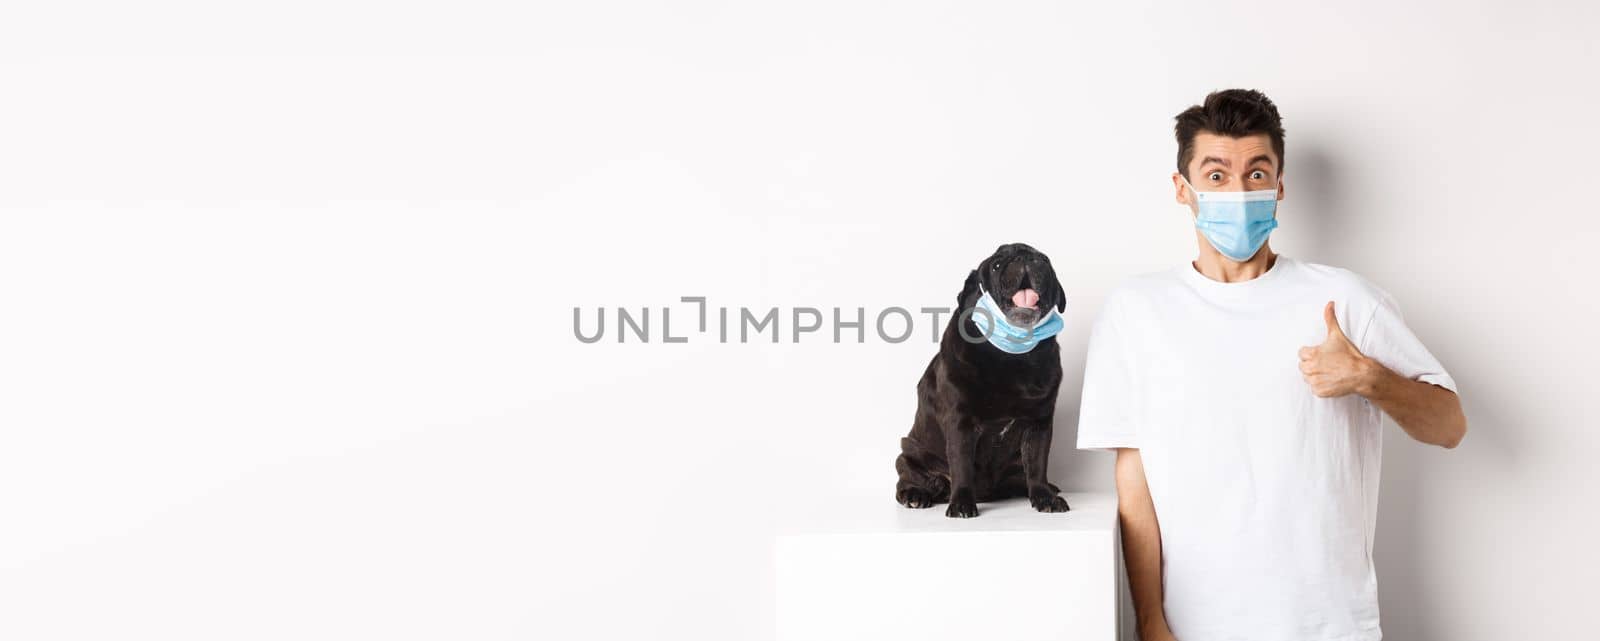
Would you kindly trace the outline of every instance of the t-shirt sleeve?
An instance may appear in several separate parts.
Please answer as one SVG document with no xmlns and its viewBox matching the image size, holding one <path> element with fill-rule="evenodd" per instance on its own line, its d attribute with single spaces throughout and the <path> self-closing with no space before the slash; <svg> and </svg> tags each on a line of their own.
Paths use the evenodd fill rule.
<svg viewBox="0 0 1600 641">
<path fill-rule="evenodd" d="M 1108 300 L 1092 329 L 1088 345 L 1079 416 L 1076 448 L 1109 451 L 1120 447 L 1139 448 L 1137 424 L 1133 410 L 1136 401 L 1133 366 L 1134 354 L 1129 350 L 1128 328 L 1123 320 L 1123 315 L 1114 296 Z"/>
<path fill-rule="evenodd" d="M 1397 374 L 1406 378 L 1436 385 L 1457 393 L 1457 387 L 1454 380 L 1405 323 L 1395 300 L 1387 294 L 1383 293 L 1357 345 L 1361 352 Z"/>
</svg>

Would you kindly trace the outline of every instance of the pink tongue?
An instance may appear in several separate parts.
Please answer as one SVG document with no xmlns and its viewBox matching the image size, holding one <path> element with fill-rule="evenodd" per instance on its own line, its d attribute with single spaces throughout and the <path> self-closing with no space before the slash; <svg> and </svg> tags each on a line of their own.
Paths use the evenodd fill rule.
<svg viewBox="0 0 1600 641">
<path fill-rule="evenodd" d="M 1016 292 L 1013 296 L 1012 301 L 1016 306 L 1026 308 L 1035 308 L 1039 299 L 1038 293 L 1032 289 L 1024 289 Z"/>
</svg>

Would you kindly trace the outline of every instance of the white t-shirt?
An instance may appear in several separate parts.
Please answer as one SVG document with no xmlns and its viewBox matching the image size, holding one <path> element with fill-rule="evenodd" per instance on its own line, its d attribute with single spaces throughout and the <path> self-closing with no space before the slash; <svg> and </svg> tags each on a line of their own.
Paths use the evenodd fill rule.
<svg viewBox="0 0 1600 641">
<path fill-rule="evenodd" d="M 1180 641 L 1366 641 L 1380 639 L 1378 596 L 1371 552 L 1377 509 L 1381 447 L 1381 410 L 1362 397 L 1316 398 L 1299 372 L 1298 348 L 1321 344 L 1328 336 L 1322 308 L 1331 299 L 1341 329 L 1360 351 L 1402 376 L 1456 390 L 1455 383 L 1405 324 L 1391 296 L 1348 270 L 1296 261 L 1281 255 L 1266 273 L 1236 284 L 1211 280 L 1188 265 L 1134 278 L 1112 292 L 1094 326 L 1088 350 L 1077 441 L 1078 449 L 1139 448 L 1161 533 L 1165 617 Z"/>
</svg>

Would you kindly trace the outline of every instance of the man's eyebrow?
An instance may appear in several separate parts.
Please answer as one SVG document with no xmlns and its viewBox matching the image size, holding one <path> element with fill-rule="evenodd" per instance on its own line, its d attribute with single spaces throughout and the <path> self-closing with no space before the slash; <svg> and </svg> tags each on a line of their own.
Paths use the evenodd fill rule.
<svg viewBox="0 0 1600 641">
<path fill-rule="evenodd" d="M 1201 164 L 1204 165 L 1208 163 L 1216 163 L 1226 167 L 1232 167 L 1229 161 L 1225 159 L 1217 157 L 1209 156 L 1202 158 Z"/>
<path fill-rule="evenodd" d="M 1250 159 L 1248 165 L 1252 165 L 1258 162 L 1265 162 L 1271 165 L 1272 164 L 1272 156 L 1265 154 L 1261 154 Z"/>
</svg>

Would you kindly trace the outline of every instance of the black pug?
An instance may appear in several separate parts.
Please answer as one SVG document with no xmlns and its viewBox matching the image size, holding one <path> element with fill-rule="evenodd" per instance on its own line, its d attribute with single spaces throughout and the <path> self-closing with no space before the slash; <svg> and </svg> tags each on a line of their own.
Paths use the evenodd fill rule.
<svg viewBox="0 0 1600 641">
<path fill-rule="evenodd" d="M 980 281 L 1012 326 L 1028 327 L 1039 321 L 1052 307 L 1064 312 L 1065 297 L 1047 256 L 1026 244 L 1004 244 L 969 274 L 958 298 L 957 310 L 943 333 L 940 347 L 918 384 L 918 408 L 910 434 L 901 440 L 902 452 L 897 461 L 896 501 L 909 508 L 926 508 L 948 501 L 947 517 L 977 517 L 977 503 L 1025 495 L 1039 512 L 1062 512 L 1070 510 L 1058 487 L 1048 482 L 1046 472 L 1053 431 L 1053 414 L 1062 372 L 1057 341 L 1052 335 L 1023 354 L 1008 353 L 989 343 L 971 318 L 980 296 Z"/>
</svg>

